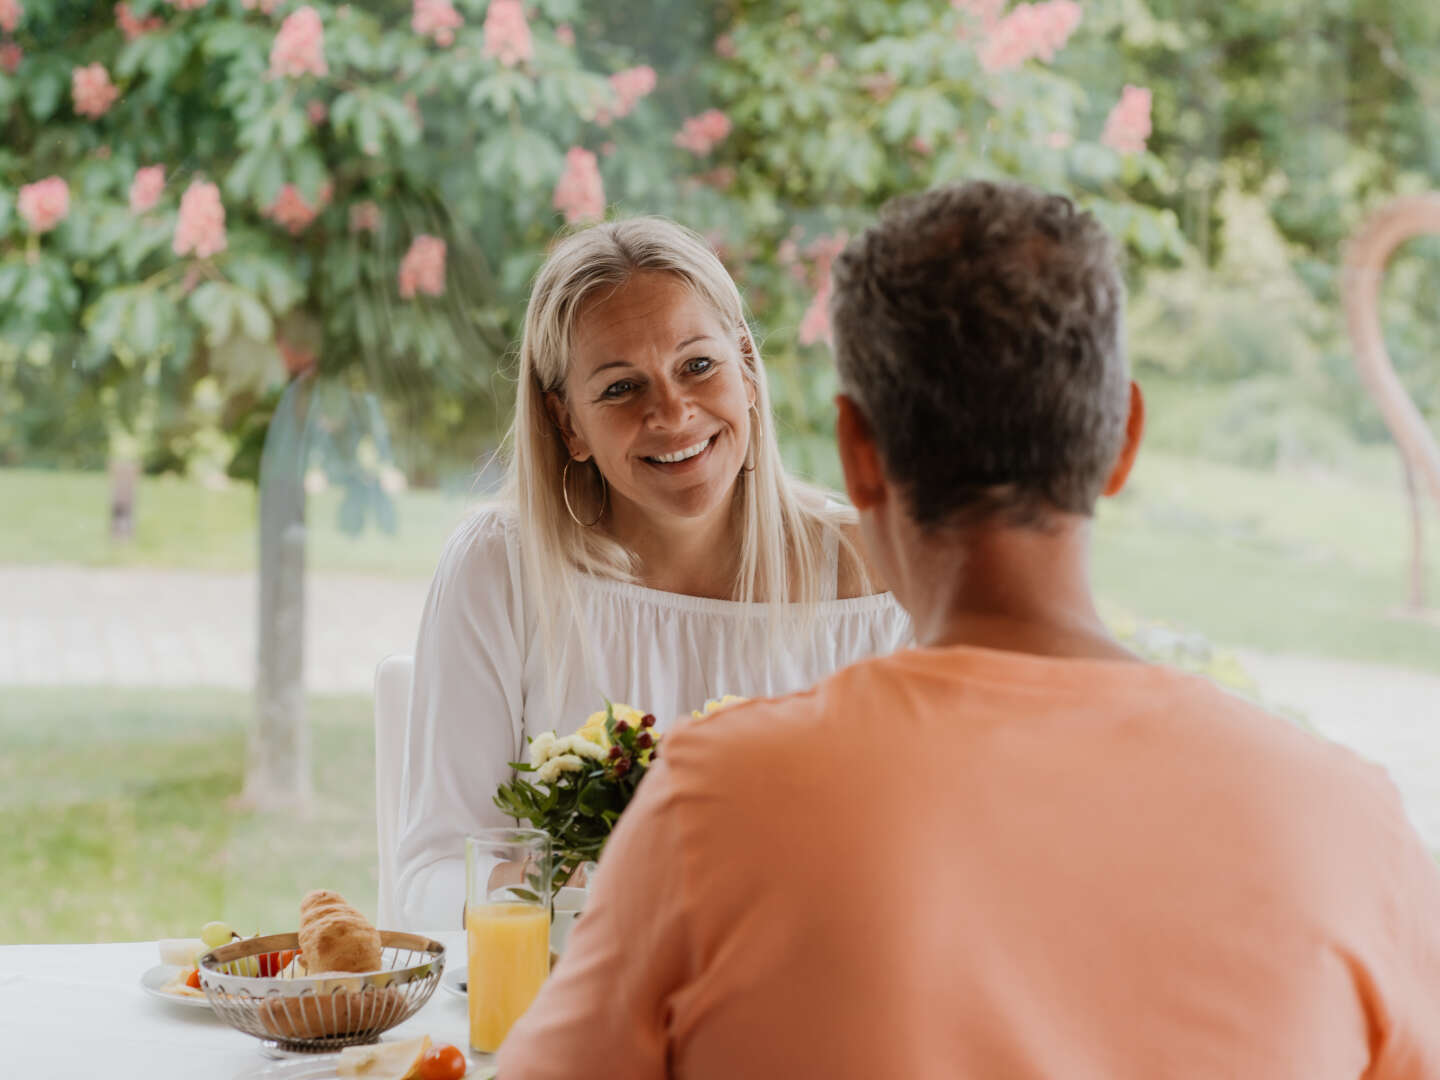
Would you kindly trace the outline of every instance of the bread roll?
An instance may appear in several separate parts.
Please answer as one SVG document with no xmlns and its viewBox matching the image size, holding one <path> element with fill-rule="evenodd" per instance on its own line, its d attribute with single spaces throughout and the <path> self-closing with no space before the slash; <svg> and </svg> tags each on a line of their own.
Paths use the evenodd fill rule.
<svg viewBox="0 0 1440 1080">
<path fill-rule="evenodd" d="M 300 907 L 299 946 L 309 971 L 360 973 L 380 970 L 382 955 L 380 933 L 359 911 L 349 904 L 337 893 L 327 890 L 316 890 L 305 896 Z"/>
</svg>

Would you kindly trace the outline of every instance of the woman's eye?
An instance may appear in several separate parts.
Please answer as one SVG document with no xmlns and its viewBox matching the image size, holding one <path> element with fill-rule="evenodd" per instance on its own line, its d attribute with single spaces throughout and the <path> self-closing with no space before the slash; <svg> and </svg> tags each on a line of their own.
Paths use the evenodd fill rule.
<svg viewBox="0 0 1440 1080">
<path fill-rule="evenodd" d="M 605 388 L 602 393 L 602 397 L 607 398 L 617 398 L 622 396 L 631 391 L 634 387 L 634 383 L 629 380 L 620 380 Z"/>
<path fill-rule="evenodd" d="M 688 372 L 692 374 L 703 374 L 713 368 L 715 363 L 711 358 L 705 357 L 698 357 L 689 361 L 686 366 Z"/>
</svg>

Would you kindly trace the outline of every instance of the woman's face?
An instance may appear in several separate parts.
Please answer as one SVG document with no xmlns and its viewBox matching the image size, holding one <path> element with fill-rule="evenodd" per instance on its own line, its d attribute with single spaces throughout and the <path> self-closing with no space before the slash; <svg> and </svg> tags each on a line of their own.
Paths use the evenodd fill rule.
<svg viewBox="0 0 1440 1080">
<path fill-rule="evenodd" d="M 750 436 L 750 410 L 755 391 L 744 373 L 738 335 L 679 279 L 670 274 L 647 272 L 634 275 L 624 286 L 583 308 L 575 326 L 564 397 L 547 394 L 547 404 L 576 461 L 594 460 L 607 483 L 614 514 L 633 519 L 702 519 L 726 505 L 745 460 Z"/>
</svg>

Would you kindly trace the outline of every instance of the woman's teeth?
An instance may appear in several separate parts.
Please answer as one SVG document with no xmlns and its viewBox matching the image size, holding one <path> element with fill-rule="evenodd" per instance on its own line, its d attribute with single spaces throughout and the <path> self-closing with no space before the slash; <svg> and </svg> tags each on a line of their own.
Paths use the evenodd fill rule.
<svg viewBox="0 0 1440 1080">
<path fill-rule="evenodd" d="M 659 463 L 668 464 L 677 463 L 696 456 L 705 450 L 712 440 L 708 439 L 700 443 L 672 454 L 652 456 L 648 460 Z"/>
</svg>

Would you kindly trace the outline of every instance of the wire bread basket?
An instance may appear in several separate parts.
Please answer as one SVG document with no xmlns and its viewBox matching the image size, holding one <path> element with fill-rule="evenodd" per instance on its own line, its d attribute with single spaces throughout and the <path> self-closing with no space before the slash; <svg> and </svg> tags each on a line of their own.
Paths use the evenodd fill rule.
<svg viewBox="0 0 1440 1080">
<path fill-rule="evenodd" d="M 200 985 L 215 1013 L 232 1026 L 262 1040 L 267 1050 L 317 1054 L 377 1041 L 381 1034 L 412 1016 L 426 1003 L 440 982 L 445 960 L 445 946 L 425 936 L 383 930 L 381 970 L 362 974 L 333 973 L 291 978 L 259 977 L 259 956 L 298 948 L 298 933 L 277 934 L 236 941 L 204 954 L 198 962 Z"/>
</svg>

